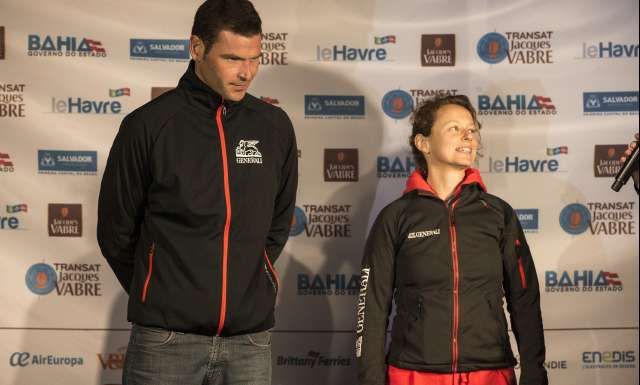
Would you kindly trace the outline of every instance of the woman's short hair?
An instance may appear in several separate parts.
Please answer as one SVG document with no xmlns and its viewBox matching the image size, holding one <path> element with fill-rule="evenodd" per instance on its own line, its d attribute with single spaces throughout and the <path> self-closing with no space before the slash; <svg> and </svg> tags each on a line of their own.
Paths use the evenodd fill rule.
<svg viewBox="0 0 640 385">
<path fill-rule="evenodd" d="M 466 95 L 448 95 L 446 96 L 437 96 L 423 101 L 414 111 L 411 118 L 412 130 L 409 143 L 411 147 L 413 156 L 417 169 L 426 177 L 428 171 L 427 166 L 427 162 L 423 154 L 415 145 L 415 139 L 416 135 L 420 134 L 426 137 L 430 136 L 433 125 L 436 119 L 437 113 L 440 108 L 447 105 L 458 105 L 468 110 L 472 116 L 474 122 L 479 130 L 481 126 L 477 119 L 477 115 L 475 109 Z"/>
</svg>

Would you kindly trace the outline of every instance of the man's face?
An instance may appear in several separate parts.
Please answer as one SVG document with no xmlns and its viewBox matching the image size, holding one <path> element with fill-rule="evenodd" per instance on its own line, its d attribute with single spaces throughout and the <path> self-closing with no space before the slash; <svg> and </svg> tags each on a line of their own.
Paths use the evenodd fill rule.
<svg viewBox="0 0 640 385">
<path fill-rule="evenodd" d="M 257 74 L 261 55 L 261 35 L 257 34 L 249 38 L 226 30 L 221 30 L 206 56 L 204 53 L 205 49 L 204 43 L 198 36 L 191 36 L 191 55 L 195 62 L 195 71 L 200 79 L 225 99 L 233 101 L 240 101 L 245 95 L 251 82 Z"/>
</svg>

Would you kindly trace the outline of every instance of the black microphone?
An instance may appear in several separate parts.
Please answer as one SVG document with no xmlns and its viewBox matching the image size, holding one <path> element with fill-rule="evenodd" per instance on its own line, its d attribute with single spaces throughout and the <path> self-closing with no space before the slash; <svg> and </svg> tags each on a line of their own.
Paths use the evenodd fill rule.
<svg viewBox="0 0 640 385">
<path fill-rule="evenodd" d="M 617 192 L 626 184 L 634 169 L 638 167 L 638 162 L 640 142 L 639 144 L 638 142 L 633 150 L 631 155 L 626 158 L 625 162 L 617 174 L 614 182 L 611 187 L 615 191 Z"/>
</svg>

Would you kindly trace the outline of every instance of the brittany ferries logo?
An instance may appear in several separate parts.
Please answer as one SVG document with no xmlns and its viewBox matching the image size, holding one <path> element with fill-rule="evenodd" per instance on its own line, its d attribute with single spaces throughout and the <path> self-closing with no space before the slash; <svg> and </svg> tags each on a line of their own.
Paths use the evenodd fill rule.
<svg viewBox="0 0 640 385">
<path fill-rule="evenodd" d="M 241 140 L 235 150 L 236 159 L 236 163 L 241 164 L 262 164 L 262 155 L 258 148 L 257 149 L 258 140 Z"/>
</svg>

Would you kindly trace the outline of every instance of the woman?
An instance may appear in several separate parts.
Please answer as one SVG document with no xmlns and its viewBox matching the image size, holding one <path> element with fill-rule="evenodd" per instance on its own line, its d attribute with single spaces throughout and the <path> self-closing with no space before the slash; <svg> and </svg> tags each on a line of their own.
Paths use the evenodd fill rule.
<svg viewBox="0 0 640 385">
<path fill-rule="evenodd" d="M 524 235 L 513 209 L 504 201 L 487 193 L 478 170 L 472 168 L 479 144 L 479 126 L 474 109 L 466 96 L 447 96 L 425 102 L 414 112 L 411 145 L 418 170 L 409 177 L 404 195 L 381 210 L 370 232 L 363 259 L 358 310 L 356 352 L 360 385 L 384 385 L 387 376 L 391 385 L 417 385 L 454 384 L 487 385 L 516 384 L 513 367 L 517 364 L 511 349 L 502 303 L 506 299 L 521 358 L 520 385 L 540 385 L 549 383 L 544 367 L 545 349 L 536 272 Z M 398 307 L 393 324 L 389 352 L 385 360 L 385 339 L 392 298 Z"/>
</svg>

